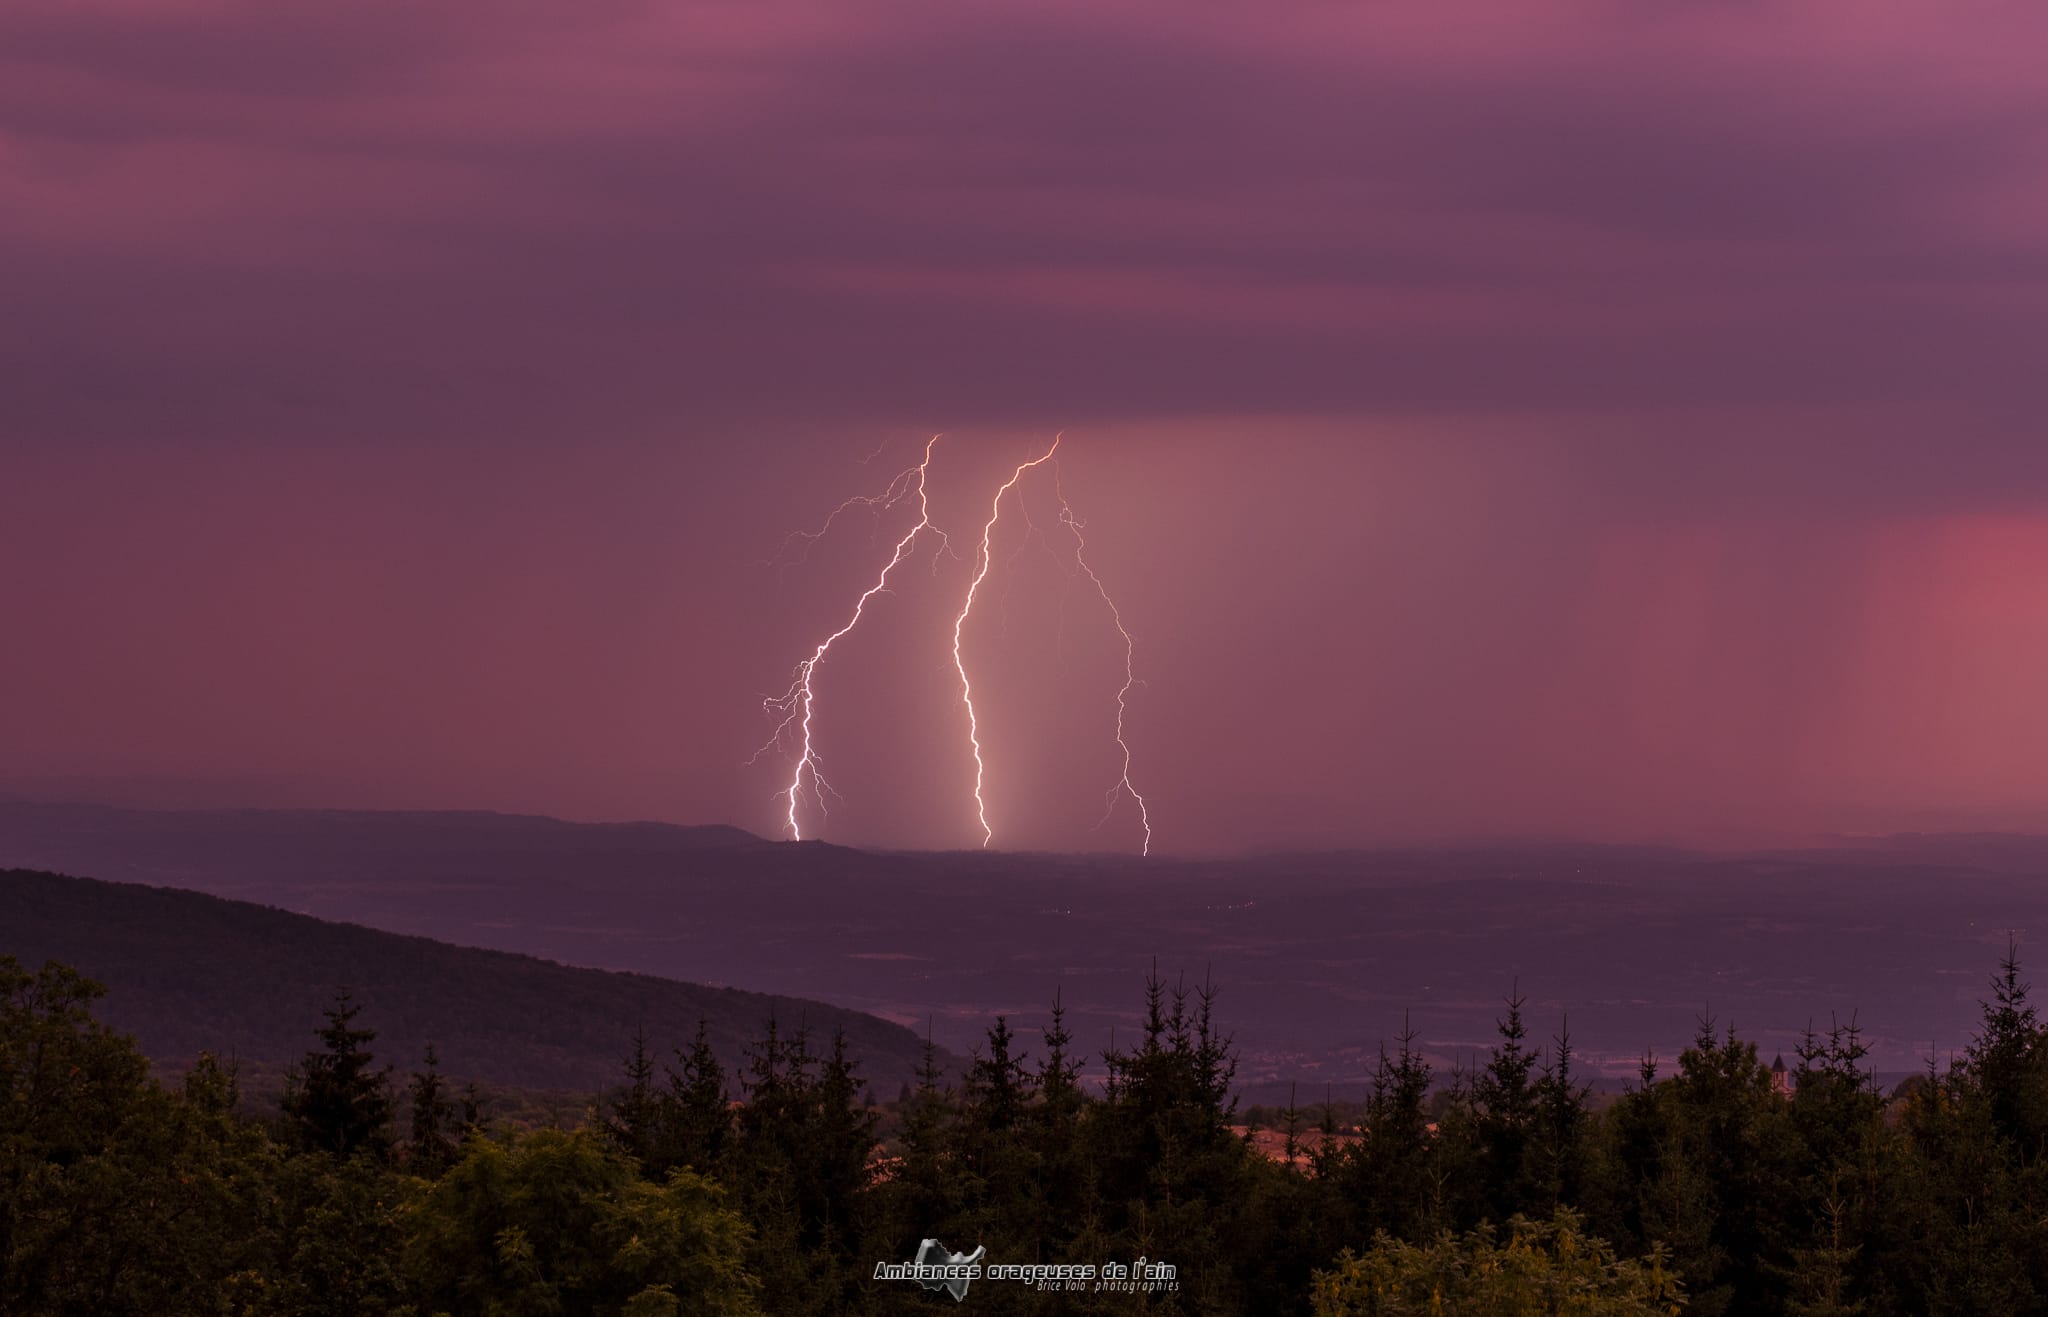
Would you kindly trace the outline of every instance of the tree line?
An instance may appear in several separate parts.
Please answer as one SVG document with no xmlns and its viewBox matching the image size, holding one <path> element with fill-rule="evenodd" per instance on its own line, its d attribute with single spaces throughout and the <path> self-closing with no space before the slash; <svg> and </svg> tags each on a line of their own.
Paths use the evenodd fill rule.
<svg viewBox="0 0 2048 1317">
<path fill-rule="evenodd" d="M 1437 1074 L 1409 1029 L 1383 1049 L 1357 1123 L 1340 1126 L 1335 1108 L 1239 1112 L 1232 1044 L 1217 1022 L 1215 989 L 1148 978 L 1136 1037 L 1099 1055 L 1077 1047 L 1057 1000 L 1032 1048 L 999 1016 L 960 1073 L 948 1074 L 929 1044 L 918 1081 L 887 1105 L 869 1097 L 843 1034 L 815 1038 L 801 1022 L 767 1020 L 737 1073 L 726 1073 L 708 1038 L 627 1042 L 619 1083 L 567 1127 L 513 1128 L 441 1073 L 431 1047 L 405 1077 L 377 1061 L 374 1031 L 346 995 L 333 1002 L 274 1110 L 246 1112 L 232 1067 L 206 1056 L 170 1088 L 130 1041 L 93 1017 L 98 987 L 58 963 L 33 971 L 0 959 L 0 1311 L 24 1314 L 615 1314 L 895 1312 L 953 1302 L 910 1283 L 873 1280 L 877 1262 L 910 1262 L 923 1238 L 1000 1263 L 1168 1262 L 1176 1283 L 1147 1293 L 1072 1293 L 982 1282 L 967 1299 L 988 1311 L 1704 1313 L 1873 1314 L 2048 1312 L 2048 1043 L 2010 948 L 1967 1049 L 1884 1095 L 1855 1021 L 1807 1034 L 1781 1093 L 1753 1043 L 1708 1019 L 1668 1069 L 1648 1057 L 1625 1094 L 1596 1110 L 1566 1034 L 1533 1044 L 1519 994 L 1505 999 L 1496 1043 L 1472 1069 Z M 1265 1116 L 1283 1149 L 1270 1157 L 1244 1127 Z"/>
</svg>

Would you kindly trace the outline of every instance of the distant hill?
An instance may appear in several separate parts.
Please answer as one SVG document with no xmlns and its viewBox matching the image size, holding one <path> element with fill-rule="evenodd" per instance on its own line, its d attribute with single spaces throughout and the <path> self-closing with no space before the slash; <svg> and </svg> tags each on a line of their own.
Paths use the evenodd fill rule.
<svg viewBox="0 0 2048 1317">
<path fill-rule="evenodd" d="M 827 1001 L 911 1026 L 961 1054 L 981 1044 L 994 1015 L 1003 1014 L 1032 1062 L 1055 994 L 1093 1079 L 1103 1050 L 1139 1026 L 1146 970 L 1219 984 L 1218 1018 L 1240 1049 L 1239 1085 L 1264 1097 L 1365 1084 L 1385 1042 L 1409 1026 L 1440 1071 L 1465 1063 L 1492 1043 L 1503 996 L 1526 992 L 1531 1038 L 1544 1045 L 1567 1024 L 1584 1073 L 1634 1077 L 1646 1049 L 1668 1060 L 1696 1034 L 1702 1013 L 1736 1025 L 1770 1051 L 1792 1055 L 1807 1025 L 1856 1017 L 1880 1071 L 1903 1074 L 1972 1036 L 1989 973 L 2015 930 L 2026 967 L 2038 980 L 2041 930 L 2048 929 L 2048 838 L 1980 835 L 1842 839 L 1831 848 L 1743 853 L 1552 843 L 1227 857 L 878 852 L 766 839 L 728 828 L 590 824 L 478 812 L 241 811 L 171 812 L 0 802 L 0 864 L 199 890 L 390 931 L 577 964 Z M 635 1021 L 621 1018 L 592 1037 L 597 1051 L 615 1050 Z"/>
<path fill-rule="evenodd" d="M 869 1015 L 807 1000 L 704 986 L 641 974 L 575 968 L 521 954 L 465 948 L 191 892 L 8 868 L 0 871 L 0 954 L 12 954 L 32 968 L 51 958 L 72 965 L 110 988 L 98 1014 L 111 1025 L 135 1036 L 147 1055 L 178 1067 L 205 1049 L 260 1064 L 283 1064 L 305 1053 L 336 988 L 347 986 L 364 1008 L 361 1023 L 378 1030 L 377 1054 L 405 1072 L 432 1041 L 446 1074 L 486 1084 L 527 1089 L 593 1091 L 617 1081 L 621 1058 L 639 1029 L 661 1053 L 690 1039 L 701 1015 L 724 1065 L 734 1074 L 771 1013 L 787 1027 L 803 1022 L 825 1047 L 833 1030 L 842 1027 L 876 1096 L 890 1098 L 914 1072 L 923 1042 L 913 1031 Z"/>
<path fill-rule="evenodd" d="M 409 866 L 459 858 L 495 866 L 527 856 L 548 857 L 564 853 L 615 860 L 699 855 L 709 852 L 773 849 L 774 843 L 727 825 L 681 826 L 657 823 L 573 823 L 546 817 L 479 811 L 239 810 L 141 811 L 89 804 L 45 804 L 0 798 L 0 836 L 8 842 L 6 860 L 18 866 L 88 874 L 117 881 L 178 871 L 263 873 L 305 881 L 329 872 L 358 877 L 365 866 L 387 861 Z M 137 866 L 137 853 L 153 858 Z"/>
</svg>

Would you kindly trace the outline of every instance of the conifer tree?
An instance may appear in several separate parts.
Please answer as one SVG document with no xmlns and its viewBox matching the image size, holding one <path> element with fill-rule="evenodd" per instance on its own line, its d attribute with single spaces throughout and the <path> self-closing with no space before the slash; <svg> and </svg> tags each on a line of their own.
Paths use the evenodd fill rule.
<svg viewBox="0 0 2048 1317">
<path fill-rule="evenodd" d="M 1551 1215 L 1560 1207 L 1580 1203 L 1585 1179 L 1586 1157 L 1587 1098 L 1591 1087 L 1574 1080 L 1572 1065 L 1574 1059 L 1567 1016 L 1545 1058 L 1535 1088 L 1531 1178 L 1538 1214 Z"/>
<path fill-rule="evenodd" d="M 1531 1080 L 1537 1056 L 1525 1046 L 1526 1030 L 1521 1011 L 1526 1001 L 1517 986 L 1506 1001 L 1507 1013 L 1497 1023 L 1500 1040 L 1474 1079 L 1472 1089 L 1479 1170 L 1482 1182 L 1482 1210 L 1490 1221 L 1501 1222 L 1529 1207 L 1532 1194 L 1528 1149 L 1534 1132 L 1537 1092 Z"/>
<path fill-rule="evenodd" d="M 644 1030 L 636 1029 L 630 1050 L 623 1060 L 624 1084 L 610 1099 L 599 1126 L 614 1148 L 637 1161 L 649 1178 L 661 1179 L 667 1169 L 659 1164 L 663 1139 L 661 1103 L 655 1085 L 655 1064 L 650 1056 Z"/>
<path fill-rule="evenodd" d="M 1363 1138 L 1345 1155 L 1338 1172 L 1350 1210 L 1367 1236 L 1378 1230 L 1408 1240 L 1427 1236 L 1440 1224 L 1432 1213 L 1436 1193 L 1431 1164 L 1435 1141 L 1430 1130 L 1427 1105 L 1433 1070 L 1416 1045 L 1418 1034 L 1406 1019 L 1393 1054 L 1382 1043 L 1369 1090 Z"/>
<path fill-rule="evenodd" d="M 806 1236 L 835 1247 L 843 1247 L 855 1239 L 860 1196 L 870 1181 L 876 1119 L 873 1109 L 860 1101 L 858 1067 L 849 1054 L 844 1028 L 837 1028 L 810 1097 L 811 1115 L 803 1140 L 799 1164 L 805 1176 Z"/>
<path fill-rule="evenodd" d="M 1288 1104 L 1282 1115 L 1280 1128 L 1285 1164 L 1293 1168 L 1299 1161 L 1301 1148 L 1300 1137 L 1302 1119 L 1297 1100 L 1297 1084 L 1290 1083 Z"/>
<path fill-rule="evenodd" d="M 422 1071 L 415 1072 L 410 1088 L 411 1118 L 406 1163 L 413 1174 L 431 1177 L 438 1174 L 454 1161 L 460 1132 L 456 1108 L 446 1095 L 446 1081 L 439 1071 L 436 1049 L 430 1041 L 425 1048 Z"/>
<path fill-rule="evenodd" d="M 1196 992 L 1195 1030 L 1193 1051 L 1194 1101 L 1204 1118 L 1219 1125 L 1228 1123 L 1236 1114 L 1237 1100 L 1233 1092 L 1237 1063 L 1231 1037 L 1221 1031 L 1213 1014 L 1219 990 L 1206 971 L 1203 984 Z"/>
<path fill-rule="evenodd" d="M 2031 1165 L 2048 1153 L 2048 1082 L 2048 1049 L 2042 1046 L 2042 1030 L 2029 997 L 2031 985 L 2021 979 L 2016 941 L 2009 939 L 2007 950 L 1991 983 L 1993 998 L 1983 1004 L 1982 1026 L 1966 1052 L 1968 1067 L 1989 1106 L 1990 1117 L 2000 1136 L 2011 1141 L 2023 1165 Z"/>
<path fill-rule="evenodd" d="M 376 1070 L 370 1046 L 377 1036 L 374 1030 L 353 1026 L 362 1009 L 343 988 L 325 1013 L 326 1024 L 316 1032 L 322 1048 L 308 1052 L 288 1077 L 283 1109 L 300 1146 L 346 1157 L 362 1152 L 381 1158 L 389 1152 L 391 1108 L 388 1070 Z"/>
<path fill-rule="evenodd" d="M 1043 1049 L 1031 1083 L 1037 1098 L 1024 1112 L 1033 1175 L 1031 1219 L 1024 1231 L 1034 1261 L 1045 1261 L 1078 1231 L 1087 1229 L 1097 1216 L 1094 1167 L 1084 1148 L 1084 1124 L 1091 1103 L 1080 1082 L 1081 1061 L 1072 1051 L 1073 1039 L 1060 992 L 1056 990 L 1048 1024 L 1042 1034 Z"/>
<path fill-rule="evenodd" d="M 950 1171 L 954 1112 L 928 1024 L 911 1103 L 903 1115 L 901 1135 L 902 1159 L 896 1178 L 906 1210 L 914 1217 L 940 1222 L 951 1218 L 956 1194 L 956 1181 Z"/>
<path fill-rule="evenodd" d="M 986 1035 L 987 1051 L 975 1054 L 969 1065 L 964 1093 L 968 1113 L 977 1126 L 987 1131 L 1006 1131 L 1016 1126 L 1031 1095 L 1031 1083 L 1022 1052 L 1014 1051 L 1015 1037 L 1004 1016 L 998 1015 Z"/>
<path fill-rule="evenodd" d="M 723 1155 L 732 1124 L 723 1068 L 709 1042 L 707 1021 L 700 1016 L 689 1053 L 676 1052 L 678 1066 L 669 1070 L 667 1100 L 675 1137 L 674 1155 L 679 1163 L 709 1174 Z"/>
<path fill-rule="evenodd" d="M 1065 1022 L 1065 1010 L 1060 992 L 1056 989 L 1048 1025 L 1043 1034 L 1045 1053 L 1037 1068 L 1036 1085 L 1044 1111 L 1053 1115 L 1066 1116 L 1083 1100 L 1079 1085 L 1080 1061 L 1071 1054 L 1072 1035 Z"/>
</svg>

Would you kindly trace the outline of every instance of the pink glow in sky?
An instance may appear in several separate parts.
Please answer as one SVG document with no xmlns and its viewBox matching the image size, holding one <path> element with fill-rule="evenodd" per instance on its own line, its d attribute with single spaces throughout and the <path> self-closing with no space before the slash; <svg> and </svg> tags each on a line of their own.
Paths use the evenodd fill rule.
<svg viewBox="0 0 2048 1317">
<path fill-rule="evenodd" d="M 2048 102 L 2048 16 L 2021 6 L 941 4 L 354 5 L 16 0 L 0 9 L 0 791 L 193 803 L 476 807 L 778 827 L 786 764 L 744 765 L 767 732 L 758 703 L 840 621 L 908 524 L 850 525 L 796 566 L 762 568 L 780 543 L 947 433 L 931 472 L 934 519 L 970 542 L 1002 477 L 1061 430 L 1064 485 L 1137 646 L 1129 738 L 1161 851 L 1528 834 L 1727 841 L 1920 828 L 2048 826 Z M 1124 650 L 1100 602 L 1043 552 L 990 575 L 1005 604 L 965 627 L 1000 844 L 1136 849 L 1135 816 L 1092 830 L 1120 760 L 1111 732 Z M 949 632 L 971 563 L 906 577 L 820 671 L 820 747 L 838 789 L 828 839 L 927 847 L 979 843 Z"/>
</svg>

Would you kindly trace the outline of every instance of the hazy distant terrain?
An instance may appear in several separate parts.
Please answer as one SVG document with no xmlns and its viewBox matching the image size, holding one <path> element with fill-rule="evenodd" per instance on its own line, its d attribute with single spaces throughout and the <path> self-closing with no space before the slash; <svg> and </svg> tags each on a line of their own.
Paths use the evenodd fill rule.
<svg viewBox="0 0 2048 1317">
<path fill-rule="evenodd" d="M 1775 855 L 1711 856 L 1645 849 L 1552 846 L 1195 861 L 1072 856 L 874 853 L 766 841 L 729 828 L 573 824 L 505 815 L 312 812 L 155 813 L 77 806 L 0 805 L 0 862 L 192 888 L 469 945 L 521 951 L 562 961 L 822 999 L 932 1028 L 941 1043 L 965 1051 L 997 1010 L 1031 1031 L 1059 989 L 1083 1043 L 1097 1050 L 1133 1021 L 1147 966 L 1219 982 L 1221 1014 L 1245 1053 L 1245 1080 L 1356 1081 L 1406 1016 L 1440 1062 L 1486 1045 L 1501 998 L 1519 981 L 1540 1037 L 1568 1010 L 1575 1045 L 1621 1074 L 1646 1047 L 1671 1057 L 1704 1009 L 1788 1055 L 1803 1025 L 1856 1012 L 1875 1044 L 1878 1069 L 1902 1072 L 1967 1039 L 1986 980 L 2012 929 L 2025 949 L 2048 928 L 2048 841 L 2008 837 L 1911 837 Z"/>
<path fill-rule="evenodd" d="M 443 1073 L 496 1086 L 589 1093 L 618 1082 L 621 1059 L 643 1028 L 658 1059 L 691 1041 L 699 1018 L 728 1072 L 735 1075 L 771 1013 L 786 1027 L 808 1025 L 822 1050 L 840 1027 L 878 1097 L 892 1097 L 916 1068 L 923 1042 L 910 1031 L 871 1016 L 822 1004 L 628 974 L 565 967 L 521 955 L 457 947 L 183 891 L 102 882 L 33 871 L 0 869 L 0 953 L 15 955 L 31 970 L 51 958 L 74 966 L 110 989 L 96 1013 L 175 1070 L 205 1049 L 271 1071 L 305 1054 L 337 987 L 347 987 L 364 1010 L 356 1023 L 379 1031 L 375 1051 L 402 1074 L 418 1066 L 427 1043 L 435 1044 Z"/>
</svg>

